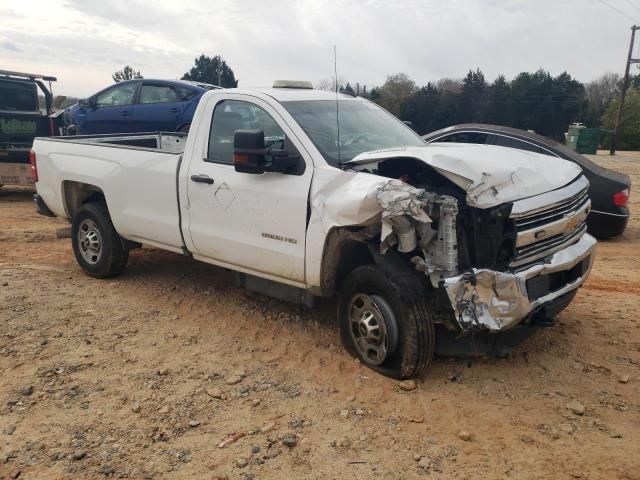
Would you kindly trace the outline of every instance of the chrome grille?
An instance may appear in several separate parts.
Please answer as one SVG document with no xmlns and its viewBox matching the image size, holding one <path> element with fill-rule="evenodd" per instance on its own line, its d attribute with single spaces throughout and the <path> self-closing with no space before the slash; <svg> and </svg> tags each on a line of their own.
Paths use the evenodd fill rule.
<svg viewBox="0 0 640 480">
<path fill-rule="evenodd" d="M 528 264 L 552 254 L 578 241 L 586 231 L 586 220 L 591 204 L 588 194 L 588 182 L 582 175 L 578 180 L 561 189 L 545 194 L 545 200 L 549 202 L 546 207 L 536 203 L 535 197 L 514 203 L 514 208 L 511 217 L 515 222 L 517 234 L 516 241 L 516 255 L 509 266 L 518 267 Z M 527 211 L 526 206 L 536 207 Z"/>
</svg>

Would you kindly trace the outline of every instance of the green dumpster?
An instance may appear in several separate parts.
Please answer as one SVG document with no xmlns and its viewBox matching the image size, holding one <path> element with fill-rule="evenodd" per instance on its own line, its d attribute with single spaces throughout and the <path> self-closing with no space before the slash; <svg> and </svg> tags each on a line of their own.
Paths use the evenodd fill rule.
<svg viewBox="0 0 640 480">
<path fill-rule="evenodd" d="M 570 125 L 568 131 L 566 145 L 573 150 L 581 154 L 596 154 L 598 146 L 600 142 L 601 132 L 599 128 L 587 128 L 581 125 Z"/>
</svg>

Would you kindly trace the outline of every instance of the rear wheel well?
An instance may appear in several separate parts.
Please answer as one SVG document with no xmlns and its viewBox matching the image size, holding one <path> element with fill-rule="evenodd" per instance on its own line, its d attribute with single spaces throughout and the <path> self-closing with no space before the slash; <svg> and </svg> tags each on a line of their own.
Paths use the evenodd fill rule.
<svg viewBox="0 0 640 480">
<path fill-rule="evenodd" d="M 85 183 L 72 181 L 65 181 L 63 184 L 63 196 L 66 210 L 69 220 L 73 221 L 74 218 L 79 209 L 84 205 L 92 203 L 99 203 L 104 205 L 105 212 L 109 217 L 109 210 L 104 192 L 97 186 Z M 122 243 L 124 248 L 128 250 L 142 247 L 140 243 L 121 238 Z"/>
<path fill-rule="evenodd" d="M 82 205 L 89 203 L 106 203 L 104 192 L 99 187 L 86 183 L 71 181 L 65 181 L 63 184 L 63 196 L 65 204 L 65 208 L 68 216 L 72 220 L 75 214 Z"/>
</svg>

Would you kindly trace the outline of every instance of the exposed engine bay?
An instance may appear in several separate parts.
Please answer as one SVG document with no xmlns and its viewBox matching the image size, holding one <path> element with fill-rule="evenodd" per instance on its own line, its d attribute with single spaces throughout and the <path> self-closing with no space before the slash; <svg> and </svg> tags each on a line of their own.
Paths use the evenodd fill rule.
<svg viewBox="0 0 640 480">
<path fill-rule="evenodd" d="M 413 256 L 412 261 L 418 270 L 425 272 L 431 279 L 433 285 L 437 287 L 445 278 L 471 268 L 504 268 L 514 253 L 515 243 L 515 223 L 509 218 L 510 208 L 509 204 L 487 209 L 474 208 L 467 205 L 464 191 L 434 169 L 414 158 L 396 158 L 380 161 L 374 169 L 364 171 L 394 179 L 378 188 L 377 200 L 382 210 L 381 252 L 385 253 L 389 247 L 397 244 L 398 252 L 411 253 L 419 246 L 424 256 Z"/>
<path fill-rule="evenodd" d="M 517 202 L 505 202 L 483 208 L 470 205 L 470 200 L 489 194 L 499 198 L 499 186 L 491 185 L 487 174 L 482 174 L 478 183 L 460 181 L 455 183 L 435 168 L 416 158 L 395 157 L 358 165 L 353 169 L 392 179 L 377 187 L 376 198 L 382 210 L 381 217 L 380 253 L 384 254 L 393 248 L 409 258 L 415 269 L 427 275 L 434 289 L 444 289 L 451 304 L 456 323 L 462 332 L 481 330 L 496 331 L 507 329 L 532 316 L 544 304 L 577 288 L 587 276 L 592 262 L 590 254 L 595 243 L 589 236 L 583 237 L 580 229 L 590 206 L 583 200 L 575 214 L 575 221 L 554 241 L 567 241 L 561 245 L 570 248 L 570 254 L 549 248 L 541 242 L 543 254 L 548 253 L 542 265 L 523 262 L 516 269 L 513 265 L 518 258 L 523 238 L 530 238 L 535 248 L 540 238 L 529 230 L 520 233 L 519 216 L 512 216 L 512 211 Z M 530 278 L 567 270 L 573 273 L 564 276 L 565 284 L 550 286 L 536 298 L 532 298 L 528 282 Z M 574 205 L 573 190 L 564 201 Z"/>
</svg>

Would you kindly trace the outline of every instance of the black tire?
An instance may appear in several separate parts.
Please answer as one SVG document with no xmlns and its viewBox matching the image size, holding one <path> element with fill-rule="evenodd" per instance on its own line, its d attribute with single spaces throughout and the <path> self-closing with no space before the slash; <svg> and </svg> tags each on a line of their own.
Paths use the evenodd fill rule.
<svg viewBox="0 0 640 480">
<path fill-rule="evenodd" d="M 433 314 L 426 298 L 409 298 L 402 287 L 375 265 L 365 265 L 352 271 L 344 282 L 338 302 L 338 317 L 342 342 L 348 352 L 357 358 L 364 364 L 383 375 L 398 379 L 406 379 L 421 375 L 429 365 L 433 357 L 435 345 L 435 336 L 433 322 Z M 370 295 L 376 305 L 381 306 L 377 299 L 382 299 L 391 310 L 395 319 L 396 329 L 395 350 L 389 349 L 383 363 L 373 365 L 357 348 L 351 331 L 350 310 L 353 300 L 360 294 Z M 379 308 L 382 313 L 385 308 Z"/>
<path fill-rule="evenodd" d="M 89 203 L 82 206 L 75 214 L 72 224 L 72 243 L 74 254 L 78 263 L 87 274 L 96 278 L 107 278 L 117 275 L 122 272 L 127 263 L 129 255 L 128 250 L 124 248 L 122 239 L 116 231 L 112 223 L 105 204 L 101 203 Z M 98 239 L 97 243 L 100 247 L 99 252 L 89 252 L 81 239 L 89 231 Z"/>
</svg>

